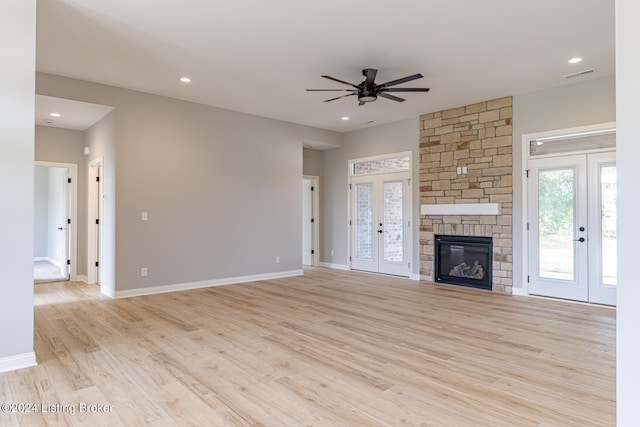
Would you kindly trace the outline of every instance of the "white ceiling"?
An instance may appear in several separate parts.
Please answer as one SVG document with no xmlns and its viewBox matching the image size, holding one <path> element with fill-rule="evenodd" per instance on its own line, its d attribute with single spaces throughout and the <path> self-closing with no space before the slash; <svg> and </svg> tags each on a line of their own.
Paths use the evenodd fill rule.
<svg viewBox="0 0 640 427">
<path fill-rule="evenodd" d="M 137 90 L 342 132 L 417 116 L 421 114 L 495 98 L 529 92 L 614 74 L 614 0 L 324 0 L 320 1 L 282 0 L 209 1 L 205 0 L 38 0 L 37 33 L 37 70 Z M 429 93 L 407 93 L 403 103 L 382 99 L 360 107 L 354 97 L 323 103 L 339 92 L 305 92 L 306 88 L 346 88 L 319 76 L 325 74 L 357 84 L 362 80 L 362 68 L 378 68 L 378 84 L 419 72 L 426 77 L 402 86 L 432 88 Z M 563 78 L 567 74 L 595 67 L 596 73 L 570 79 Z M 583 63 L 570 66 L 568 58 L 581 55 Z M 191 85 L 178 82 L 183 74 L 192 77 Z"/>
<path fill-rule="evenodd" d="M 94 124 L 115 108 L 111 107 L 72 100 L 58 98 L 41 95 L 36 95 L 35 110 L 35 121 L 36 125 L 46 126 L 77 130 L 84 131 Z M 54 117 L 50 114 L 59 114 L 59 116 Z"/>
</svg>

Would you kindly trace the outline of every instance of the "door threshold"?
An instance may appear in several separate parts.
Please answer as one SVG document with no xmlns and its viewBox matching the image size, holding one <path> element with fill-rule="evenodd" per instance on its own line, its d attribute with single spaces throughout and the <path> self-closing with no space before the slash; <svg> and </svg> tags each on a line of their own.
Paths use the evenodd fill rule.
<svg viewBox="0 0 640 427">
<path fill-rule="evenodd" d="M 616 310 L 617 306 L 595 303 L 591 302 L 581 301 L 566 299 L 547 296 L 542 295 L 528 294 L 527 297 L 542 299 L 551 301 L 555 301 L 587 306 L 605 308 L 612 309 Z"/>
</svg>

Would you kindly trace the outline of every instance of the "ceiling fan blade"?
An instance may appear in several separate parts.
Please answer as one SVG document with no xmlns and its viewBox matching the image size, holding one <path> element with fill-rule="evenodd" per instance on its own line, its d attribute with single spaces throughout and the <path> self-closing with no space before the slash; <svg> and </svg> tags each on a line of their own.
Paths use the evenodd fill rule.
<svg viewBox="0 0 640 427">
<path fill-rule="evenodd" d="M 369 87 L 374 85 L 374 82 L 377 74 L 377 70 L 368 68 L 368 69 L 363 70 L 363 74 L 366 78 L 366 79 L 364 83 L 365 87 Z"/>
<path fill-rule="evenodd" d="M 355 91 L 354 93 L 352 93 L 329 99 L 328 99 L 322 102 L 328 102 L 336 100 L 342 98 L 350 96 L 356 95 Z"/>
<path fill-rule="evenodd" d="M 384 92 L 381 92 L 377 95 L 391 100 L 393 100 L 398 102 L 402 102 L 406 100 L 405 99 L 390 95 Z"/>
<path fill-rule="evenodd" d="M 344 84 L 357 88 L 358 86 L 352 83 L 347 82 L 327 75 L 322 75 L 321 77 L 338 82 Z"/>
<path fill-rule="evenodd" d="M 423 75 L 418 73 L 413 75 L 402 78 L 395 80 L 390 81 L 379 85 L 376 86 L 378 87 L 387 87 L 392 86 L 410 81 L 418 79 L 423 77 Z"/>
<path fill-rule="evenodd" d="M 353 91 L 355 90 L 349 89 L 306 89 L 306 91 Z"/>
<path fill-rule="evenodd" d="M 357 105 L 361 106 L 367 104 L 363 101 L 359 101 L 359 104 Z"/>
<path fill-rule="evenodd" d="M 381 89 L 381 92 L 427 92 L 431 89 L 429 88 L 385 88 Z"/>
</svg>

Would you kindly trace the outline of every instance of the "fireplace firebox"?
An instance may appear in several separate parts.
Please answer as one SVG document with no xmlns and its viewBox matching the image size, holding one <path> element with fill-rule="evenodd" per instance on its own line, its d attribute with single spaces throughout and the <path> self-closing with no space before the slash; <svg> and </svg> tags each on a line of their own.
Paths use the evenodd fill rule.
<svg viewBox="0 0 640 427">
<path fill-rule="evenodd" d="M 435 267 L 435 282 L 453 284 L 491 290 L 492 286 L 492 237 L 485 237 L 446 235 L 435 235 L 435 255 L 434 259 Z"/>
</svg>

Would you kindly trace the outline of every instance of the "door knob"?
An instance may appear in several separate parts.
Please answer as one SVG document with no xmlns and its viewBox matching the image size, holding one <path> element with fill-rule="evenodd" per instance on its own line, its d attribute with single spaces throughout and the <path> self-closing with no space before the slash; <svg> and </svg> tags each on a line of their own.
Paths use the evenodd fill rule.
<svg viewBox="0 0 640 427">
<path fill-rule="evenodd" d="M 585 242 L 585 238 L 583 237 L 578 238 L 580 239 L 574 239 L 574 241 L 583 242 Z"/>
<path fill-rule="evenodd" d="M 378 230 L 378 233 L 383 233 L 383 230 Z"/>
<path fill-rule="evenodd" d="M 584 232 L 585 231 L 585 227 L 579 227 L 579 231 Z"/>
<path fill-rule="evenodd" d="M 58 230 L 63 230 L 63 227 L 59 227 Z"/>
</svg>

